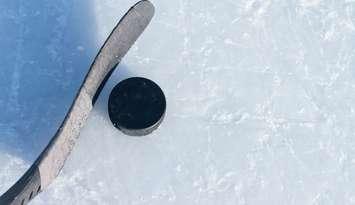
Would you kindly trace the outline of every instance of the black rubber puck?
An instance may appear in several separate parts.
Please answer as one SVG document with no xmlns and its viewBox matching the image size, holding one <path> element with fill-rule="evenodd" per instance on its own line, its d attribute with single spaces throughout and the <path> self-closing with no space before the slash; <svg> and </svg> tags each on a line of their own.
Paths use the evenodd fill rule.
<svg viewBox="0 0 355 205">
<path fill-rule="evenodd" d="M 143 136 L 149 134 L 158 127 L 164 118 L 166 107 L 166 101 L 164 93 L 158 85 L 152 81 L 148 79 L 140 77 L 133 77 L 122 81 L 115 86 L 111 92 L 108 103 L 108 111 L 110 119 L 114 126 L 127 135 L 136 136 Z"/>
</svg>

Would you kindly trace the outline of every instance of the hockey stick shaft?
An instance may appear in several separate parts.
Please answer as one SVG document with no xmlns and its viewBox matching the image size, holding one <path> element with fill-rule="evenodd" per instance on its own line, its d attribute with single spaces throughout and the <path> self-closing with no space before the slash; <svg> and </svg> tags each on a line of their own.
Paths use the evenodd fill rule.
<svg viewBox="0 0 355 205">
<path fill-rule="evenodd" d="M 154 14 L 154 6 L 147 0 L 142 0 L 133 6 L 122 18 L 113 30 L 101 48 L 84 80 L 74 101 L 61 126 L 58 130 L 45 149 L 27 172 L 6 192 L 0 198 L 0 205 L 24 205 L 42 190 L 48 186 L 56 177 L 64 165 L 66 159 L 70 153 L 80 132 L 80 131 L 88 117 L 91 110 L 106 81 L 109 77 L 116 66 L 148 25 Z"/>
</svg>

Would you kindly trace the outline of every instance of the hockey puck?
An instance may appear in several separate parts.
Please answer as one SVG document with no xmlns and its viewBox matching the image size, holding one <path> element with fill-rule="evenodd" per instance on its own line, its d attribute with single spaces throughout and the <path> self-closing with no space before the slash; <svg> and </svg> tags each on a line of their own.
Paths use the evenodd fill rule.
<svg viewBox="0 0 355 205">
<path fill-rule="evenodd" d="M 111 92 L 108 103 L 108 109 L 109 117 L 114 126 L 126 134 L 132 136 L 143 136 L 151 133 L 158 127 L 164 118 L 166 107 L 166 101 L 164 93 L 158 85 L 152 81 L 148 79 L 140 77 L 133 77 L 122 81 L 115 86 Z"/>
</svg>

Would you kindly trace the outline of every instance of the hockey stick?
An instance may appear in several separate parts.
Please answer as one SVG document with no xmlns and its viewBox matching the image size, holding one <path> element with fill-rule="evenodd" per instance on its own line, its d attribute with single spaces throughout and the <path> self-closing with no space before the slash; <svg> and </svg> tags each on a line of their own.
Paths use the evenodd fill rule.
<svg viewBox="0 0 355 205">
<path fill-rule="evenodd" d="M 83 126 L 104 85 L 116 66 L 148 25 L 154 14 L 154 6 L 147 0 L 142 0 L 135 4 L 122 18 L 113 30 L 101 48 L 90 68 L 90 69 L 83 82 L 62 124 L 47 146 L 30 168 L 13 186 L 0 197 L 0 205 L 22 205 L 26 204 L 53 181 L 59 173 L 72 149 L 79 134 L 80 130 Z"/>
</svg>

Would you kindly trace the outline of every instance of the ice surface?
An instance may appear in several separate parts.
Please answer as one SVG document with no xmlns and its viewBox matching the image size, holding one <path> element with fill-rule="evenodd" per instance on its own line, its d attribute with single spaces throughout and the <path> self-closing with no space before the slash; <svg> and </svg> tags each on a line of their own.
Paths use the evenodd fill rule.
<svg viewBox="0 0 355 205">
<path fill-rule="evenodd" d="M 130 51 L 103 91 L 77 144 L 58 179 L 31 203 L 36 205 L 53 204 L 153 204 L 238 204 L 242 205 L 267 204 L 355 204 L 355 96 L 355 52 L 355 0 L 181 0 L 177 1 L 154 0 L 156 15 L 146 31 Z M 69 105 L 83 73 L 97 49 L 120 17 L 136 1 L 110 0 L 92 0 L 91 3 L 72 1 L 43 2 L 46 8 L 23 1 L 20 8 L 4 2 L 0 4 L 8 12 L 0 12 L 1 28 L 13 29 L 13 36 L 0 29 L 3 59 L 0 65 L 5 74 L 0 74 L 2 90 L 0 105 L 5 108 L 1 122 L 0 159 L 8 165 L 0 169 L 0 180 L 14 180 L 35 157 L 50 138 L 49 134 L 61 120 L 63 110 Z M 136 138 L 123 135 L 112 126 L 107 115 L 108 94 L 115 84 L 130 76 L 145 76 L 157 82 L 165 92 L 167 99 L 167 115 L 161 127 L 150 136 Z M 34 22 L 36 11 L 53 18 L 48 24 Z M 39 30 L 42 34 L 39 39 L 27 38 Z M 80 23 L 85 23 L 89 32 L 82 34 Z M 53 22 L 60 22 L 60 26 L 55 26 Z M 94 18 L 90 22 L 86 16 Z M 93 45 L 87 48 L 88 41 Z"/>
</svg>

